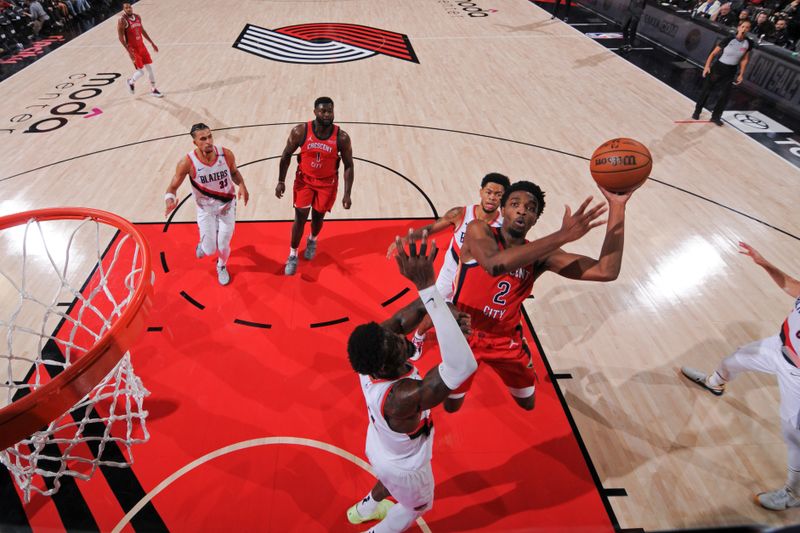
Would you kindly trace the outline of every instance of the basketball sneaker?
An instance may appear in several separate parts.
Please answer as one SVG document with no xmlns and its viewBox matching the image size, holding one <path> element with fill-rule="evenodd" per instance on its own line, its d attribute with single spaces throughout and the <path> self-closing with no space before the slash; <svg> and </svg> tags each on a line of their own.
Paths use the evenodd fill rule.
<svg viewBox="0 0 800 533">
<path fill-rule="evenodd" d="M 133 95 L 135 91 L 135 86 L 134 82 L 130 79 L 127 79 L 126 82 L 128 90 L 129 93 Z"/>
<path fill-rule="evenodd" d="M 285 275 L 290 276 L 296 273 L 298 261 L 298 257 L 296 256 L 289 256 L 285 265 Z"/>
<path fill-rule="evenodd" d="M 317 240 L 312 240 L 308 239 L 306 247 L 304 254 L 304 258 L 307 260 L 311 260 L 315 257 L 317 246 Z"/>
<path fill-rule="evenodd" d="M 690 367 L 681 367 L 681 372 L 683 376 L 715 395 L 720 396 L 724 393 L 725 387 L 724 385 L 716 387 L 708 384 L 708 376 L 700 371 Z"/>
<path fill-rule="evenodd" d="M 757 503 L 766 509 L 778 511 L 796 507 L 800 507 L 800 501 L 788 487 L 784 487 L 773 491 L 760 493 L 755 498 Z"/>
<path fill-rule="evenodd" d="M 221 285 L 226 286 L 230 281 L 230 275 L 227 270 L 225 265 L 221 265 L 217 265 L 218 280 Z"/>
<path fill-rule="evenodd" d="M 369 517 L 363 517 L 358 513 L 357 508 L 358 503 L 355 504 L 347 510 L 347 515 L 348 521 L 352 524 L 360 524 L 368 521 L 381 520 L 385 517 L 389 510 L 394 504 L 394 503 L 387 499 L 385 499 L 379 502 L 374 512 Z"/>
<path fill-rule="evenodd" d="M 151 96 L 158 98 L 162 98 L 163 96 L 163 95 L 157 88 L 153 88 L 151 92 Z"/>
</svg>

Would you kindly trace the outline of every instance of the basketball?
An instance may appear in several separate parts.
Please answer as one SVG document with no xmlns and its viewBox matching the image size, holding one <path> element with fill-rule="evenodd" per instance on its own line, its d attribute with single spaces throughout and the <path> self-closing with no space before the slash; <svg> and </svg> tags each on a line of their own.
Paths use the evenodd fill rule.
<svg viewBox="0 0 800 533">
<path fill-rule="evenodd" d="M 626 192 L 636 187 L 648 177 L 652 169 L 652 157 L 647 147 L 635 140 L 627 138 L 615 138 L 604 143 L 594 151 L 590 163 L 590 173 L 598 185 L 613 192 Z"/>
</svg>

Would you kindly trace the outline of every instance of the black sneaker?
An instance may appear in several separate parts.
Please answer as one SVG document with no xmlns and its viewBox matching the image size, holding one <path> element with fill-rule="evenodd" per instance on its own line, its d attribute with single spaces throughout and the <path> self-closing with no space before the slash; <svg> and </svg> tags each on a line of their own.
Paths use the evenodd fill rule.
<svg viewBox="0 0 800 533">
<path fill-rule="evenodd" d="M 723 126 L 723 120 L 722 122 L 721 118 L 713 118 L 712 116 L 711 122 L 717 125 L 718 126 Z"/>
<path fill-rule="evenodd" d="M 700 113 L 698 112 L 694 112 L 691 118 L 694 120 L 699 120 L 700 118 Z"/>
</svg>

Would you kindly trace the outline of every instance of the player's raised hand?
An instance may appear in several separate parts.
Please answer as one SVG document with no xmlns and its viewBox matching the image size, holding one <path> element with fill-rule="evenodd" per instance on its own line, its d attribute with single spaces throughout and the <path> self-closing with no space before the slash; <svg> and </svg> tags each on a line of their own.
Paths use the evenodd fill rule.
<svg viewBox="0 0 800 533">
<path fill-rule="evenodd" d="M 761 265 L 767 262 L 762 255 L 755 249 L 751 246 L 741 241 L 738 244 L 740 249 L 739 253 L 746 255 L 752 258 L 755 263 Z"/>
<path fill-rule="evenodd" d="M 593 199 L 590 195 L 573 214 L 570 207 L 565 205 L 565 212 L 563 217 L 561 231 L 565 234 L 569 242 L 577 240 L 582 237 L 592 229 L 605 224 L 607 220 L 603 219 L 598 220 L 608 209 L 607 203 L 599 203 L 589 208 L 589 206 Z"/>
<path fill-rule="evenodd" d="M 435 241 L 431 241 L 429 249 L 427 238 L 428 236 L 427 231 L 424 231 L 418 249 L 416 241 L 413 236 L 413 229 L 409 229 L 409 235 L 407 240 L 409 250 L 407 254 L 405 248 L 399 236 L 396 237 L 395 242 L 397 253 L 395 257 L 402 275 L 414 283 L 419 290 L 432 286 L 435 280 L 435 277 L 433 265 L 438 251 Z"/>
<path fill-rule="evenodd" d="M 634 192 L 644 184 L 646 180 L 641 183 L 628 191 L 621 193 L 614 192 L 597 185 L 601 192 L 608 202 L 609 206 L 614 205 L 622 205 L 624 206 L 631 197 Z"/>
</svg>

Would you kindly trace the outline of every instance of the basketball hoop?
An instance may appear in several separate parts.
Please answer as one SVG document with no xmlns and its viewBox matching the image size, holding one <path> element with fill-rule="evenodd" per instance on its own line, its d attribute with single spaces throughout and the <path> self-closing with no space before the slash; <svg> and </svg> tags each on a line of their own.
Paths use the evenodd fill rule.
<svg viewBox="0 0 800 533">
<path fill-rule="evenodd" d="M 27 503 L 32 490 L 48 496 L 59 490 L 61 477 L 65 475 L 87 480 L 99 466 L 127 467 L 133 460 L 130 445 L 148 440 L 142 401 L 148 392 L 134 373 L 127 350 L 145 328 L 145 322 L 151 306 L 153 275 L 149 248 L 142 234 L 129 221 L 108 212 L 84 208 L 51 208 L 0 217 L 0 301 L 4 302 L 0 312 L 0 369 L 0 463 L 9 468 Z"/>
</svg>

